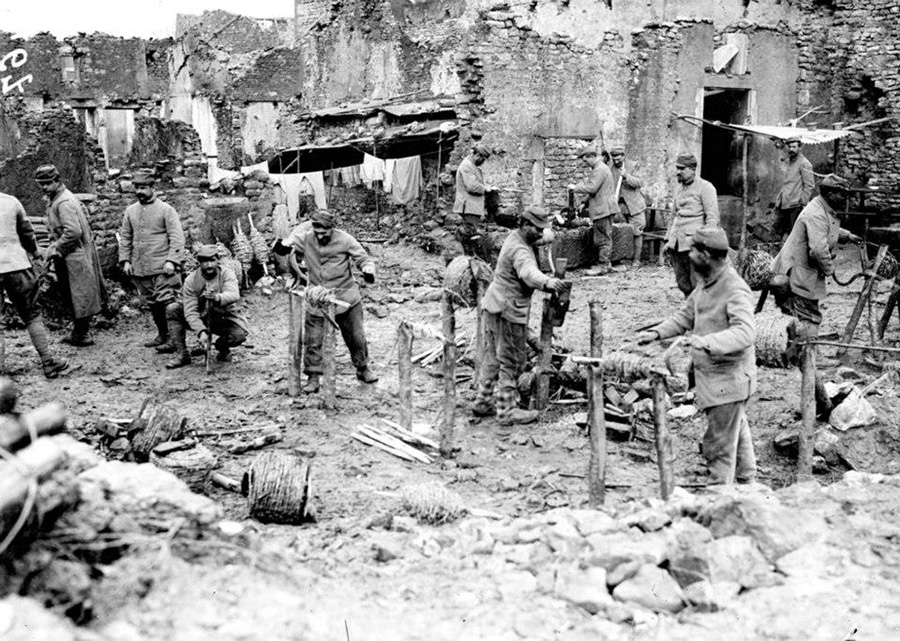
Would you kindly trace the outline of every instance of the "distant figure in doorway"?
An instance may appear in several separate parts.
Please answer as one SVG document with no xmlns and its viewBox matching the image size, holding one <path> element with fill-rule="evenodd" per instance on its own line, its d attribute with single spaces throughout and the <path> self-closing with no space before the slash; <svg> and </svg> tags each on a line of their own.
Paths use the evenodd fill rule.
<svg viewBox="0 0 900 641">
<path fill-rule="evenodd" d="M 775 214 L 774 229 L 783 242 L 790 233 L 801 211 L 810 201 L 815 185 L 814 175 L 811 162 L 801 152 L 801 138 L 790 138 L 785 143 L 787 156 L 782 163 L 783 176 L 781 189 L 775 201 Z"/>
</svg>

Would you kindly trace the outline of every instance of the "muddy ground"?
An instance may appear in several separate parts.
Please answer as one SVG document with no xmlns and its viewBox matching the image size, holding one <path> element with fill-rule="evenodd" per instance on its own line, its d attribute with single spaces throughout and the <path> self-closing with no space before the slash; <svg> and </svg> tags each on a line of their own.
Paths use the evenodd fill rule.
<svg viewBox="0 0 900 641">
<path fill-rule="evenodd" d="M 464 384 L 457 425 L 458 453 L 454 460 L 427 465 L 407 463 L 349 438 L 355 425 L 398 417 L 395 334 L 403 317 L 440 328 L 440 304 L 429 297 L 441 283 L 443 260 L 414 247 L 374 244 L 369 247 L 378 262 L 378 282 L 364 290 L 370 353 L 381 380 L 370 387 L 357 382 L 344 345 L 337 346 L 337 410 L 325 411 L 318 396 L 291 398 L 287 393 L 287 299 L 284 291 L 246 293 L 246 303 L 253 330 L 246 346 L 236 349 L 233 363 L 220 365 L 207 377 L 198 357 L 193 365 L 173 372 L 162 368 L 166 358 L 140 345 L 151 333 L 149 315 L 123 313 L 112 327 L 96 332 L 96 346 L 76 350 L 58 346 L 78 367 L 64 379 L 44 381 L 24 331 L 7 332 L 7 361 L 23 391 L 23 406 L 60 398 L 70 407 L 74 433 L 89 443 L 101 442 L 92 425 L 103 417 L 133 417 L 148 394 L 173 405 L 188 417 L 190 429 L 221 457 L 221 472 L 238 479 L 257 453 L 234 456 L 225 453 L 232 429 L 281 427 L 285 441 L 269 447 L 297 448 L 312 455 L 317 523 L 299 527 L 264 525 L 249 520 L 244 497 L 212 486 L 206 489 L 232 519 L 243 522 L 278 563 L 248 563 L 212 556 L 192 563 L 169 556 L 154 571 L 155 588 L 140 597 L 113 605 L 98 603 L 90 627 L 121 626 L 111 638 L 226 639 L 561 638 L 575 619 L 562 606 L 542 619 L 556 622 L 546 630 L 494 602 L 498 589 L 504 603 L 527 599 L 515 577 L 480 576 L 475 563 L 459 581 L 460 566 L 437 554 L 453 542 L 442 541 L 440 528 L 412 532 L 390 527 L 392 517 L 401 514 L 398 496 L 405 487 L 436 480 L 458 493 L 469 508 L 498 517 L 526 517 L 560 507 L 586 507 L 588 441 L 573 417 L 584 405 L 553 405 L 538 424 L 503 433 L 492 420 L 473 420 L 465 406 L 473 394 Z M 682 302 L 670 269 L 647 265 L 598 279 L 581 279 L 577 270 L 568 319 L 557 335 L 559 345 L 576 353 L 588 352 L 588 300 L 603 301 L 605 348 L 626 348 L 637 328 L 664 318 Z M 762 482 L 777 489 L 793 482 L 793 461 L 774 451 L 773 436 L 799 422 L 799 372 L 761 368 L 758 394 L 748 411 Z M 842 434 L 844 459 L 863 472 L 900 472 L 896 416 L 900 398 L 892 381 L 869 397 L 879 416 L 877 424 Z M 609 444 L 607 504 L 614 508 L 659 494 L 655 457 L 648 440 Z M 705 481 L 697 444 L 705 426 L 702 417 L 670 421 L 676 437 L 676 482 L 692 487 Z M 436 422 L 442 400 L 439 367 L 414 368 L 416 421 Z M 842 331 L 859 291 L 860 281 L 845 289 L 830 285 L 823 333 Z M 881 374 L 857 352 L 836 360 L 833 348 L 822 348 L 820 361 L 826 380 L 838 380 L 838 367 L 852 367 L 865 384 Z M 844 250 L 837 268 L 844 278 L 858 269 L 858 256 Z M 838 481 L 847 469 L 846 463 L 817 476 L 822 484 Z M 472 334 L 474 312 L 459 312 L 459 332 Z M 885 337 L 888 345 L 900 341 L 900 323 L 892 322 Z M 864 314 L 856 341 L 869 338 Z M 420 338 L 415 353 L 437 343 Z M 883 304 L 889 285 L 882 282 L 877 300 Z M 531 326 L 541 317 L 536 295 Z"/>
</svg>

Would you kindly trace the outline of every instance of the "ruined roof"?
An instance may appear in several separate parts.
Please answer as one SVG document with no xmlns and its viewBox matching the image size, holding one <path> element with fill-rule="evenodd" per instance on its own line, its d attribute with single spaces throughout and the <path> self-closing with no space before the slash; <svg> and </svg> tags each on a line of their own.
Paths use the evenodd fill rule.
<svg viewBox="0 0 900 641">
<path fill-rule="evenodd" d="M 849 128 L 845 129 L 836 128 L 822 129 L 812 129 L 806 128 L 769 125 L 740 125 L 708 120 L 694 116 L 674 114 L 676 118 L 694 124 L 701 123 L 725 129 L 765 136 L 773 139 L 786 140 L 794 138 L 799 138 L 803 144 L 823 144 L 855 134 L 854 130 Z"/>
<path fill-rule="evenodd" d="M 318 118 L 367 117 L 382 111 L 396 117 L 422 115 L 455 114 L 454 105 L 449 101 L 443 101 L 436 99 L 410 102 L 393 102 L 389 100 L 374 102 L 364 102 L 347 104 L 340 106 L 326 108 L 314 111 L 313 115 Z"/>
</svg>

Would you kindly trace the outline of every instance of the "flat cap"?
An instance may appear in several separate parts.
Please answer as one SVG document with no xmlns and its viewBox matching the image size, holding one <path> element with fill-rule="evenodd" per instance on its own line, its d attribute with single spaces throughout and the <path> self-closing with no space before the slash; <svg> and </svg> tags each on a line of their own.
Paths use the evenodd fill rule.
<svg viewBox="0 0 900 641">
<path fill-rule="evenodd" d="M 132 181 L 133 184 L 138 185 L 155 185 L 156 179 L 153 173 L 149 171 L 139 171 L 134 174 Z"/>
<path fill-rule="evenodd" d="M 218 258 L 218 251 L 216 246 L 211 244 L 205 244 L 198 248 L 195 255 L 198 261 L 204 261 Z"/>
<path fill-rule="evenodd" d="M 548 210 L 536 205 L 530 205 L 522 212 L 521 217 L 530 222 L 540 229 L 548 228 L 551 224 L 550 214 Z"/>
<path fill-rule="evenodd" d="M 610 155 L 625 155 L 625 149 L 623 145 L 613 145 L 609 151 Z"/>
<path fill-rule="evenodd" d="M 699 164 L 696 157 L 693 153 L 687 152 L 683 152 L 678 154 L 676 158 L 675 164 L 676 166 L 695 167 Z"/>
<path fill-rule="evenodd" d="M 801 138 L 799 136 L 795 136 L 784 140 L 785 145 L 793 143 L 802 144 Z"/>
<path fill-rule="evenodd" d="M 699 246 L 703 248 L 724 251 L 728 251 L 729 245 L 726 233 L 722 228 L 716 227 L 703 227 L 695 232 L 693 236 L 693 242 L 694 246 Z"/>
<path fill-rule="evenodd" d="M 848 190 L 850 186 L 849 182 L 845 179 L 835 174 L 828 174 L 822 181 L 819 186 L 820 190 L 824 189 L 833 191 L 840 190 Z"/>
<path fill-rule="evenodd" d="M 53 164 L 46 164 L 38 167 L 34 173 L 34 179 L 39 182 L 52 182 L 60 179 L 60 175 L 58 169 Z"/>
<path fill-rule="evenodd" d="M 583 157 L 589 155 L 599 155 L 599 150 L 596 144 L 591 143 L 582 148 L 578 154 L 578 157 Z"/>
<path fill-rule="evenodd" d="M 314 226 L 327 228 L 331 228 L 335 227 L 336 221 L 335 215 L 329 211 L 324 209 L 318 209 L 310 215 L 310 219 Z"/>
</svg>

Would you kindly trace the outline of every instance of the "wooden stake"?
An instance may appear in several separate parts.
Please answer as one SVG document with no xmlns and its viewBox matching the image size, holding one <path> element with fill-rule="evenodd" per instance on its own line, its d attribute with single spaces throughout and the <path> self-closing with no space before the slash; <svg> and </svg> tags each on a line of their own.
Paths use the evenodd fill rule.
<svg viewBox="0 0 900 641">
<path fill-rule="evenodd" d="M 847 343 L 851 342 L 861 316 L 876 280 L 876 276 L 867 277 L 850 318 L 845 328 L 843 336 L 843 342 Z M 888 249 L 887 245 L 881 245 L 876 256 L 871 272 L 876 275 L 878 270 L 883 261 Z M 846 352 L 846 348 L 840 348 L 836 354 L 838 357 L 843 356 Z"/>
<path fill-rule="evenodd" d="M 445 458 L 451 458 L 453 449 L 455 422 L 456 400 L 456 381 L 455 372 L 457 356 L 457 351 L 455 333 L 455 310 L 453 302 L 449 294 L 445 292 L 442 298 L 443 328 L 444 338 L 443 374 L 444 384 L 444 407 L 442 428 L 440 436 L 440 453 Z"/>
<path fill-rule="evenodd" d="M 749 187 L 748 160 L 749 134 L 744 134 L 742 141 L 742 170 L 743 180 L 742 203 L 741 228 L 739 243 L 739 249 L 744 249 L 746 245 L 747 235 L 747 221 L 749 206 Z"/>
<path fill-rule="evenodd" d="M 400 412 L 399 422 L 404 429 L 411 430 L 413 417 L 412 392 L 412 354 L 414 338 L 412 329 L 408 322 L 403 320 L 398 327 L 398 364 Z"/>
<path fill-rule="evenodd" d="M 590 367 L 588 374 L 589 405 L 588 410 L 591 447 L 588 474 L 589 504 L 595 508 L 603 505 L 605 496 L 605 480 L 607 452 L 602 370 L 598 367 Z M 599 301 L 591 301 L 589 305 L 590 323 L 590 347 L 591 357 L 598 358 L 602 357 L 602 309 Z"/>
<path fill-rule="evenodd" d="M 481 370 L 484 359 L 484 330 L 483 311 L 481 307 L 481 303 L 486 289 L 482 281 L 476 278 L 476 318 L 475 339 L 474 362 L 474 369 L 472 383 L 472 388 L 477 390 L 481 380 Z"/>
<path fill-rule="evenodd" d="M 877 335 L 878 340 L 882 341 L 890 319 L 894 309 L 898 304 L 898 300 L 900 300 L 900 275 L 895 278 L 891 292 L 887 301 L 878 326 Z"/>
<path fill-rule="evenodd" d="M 556 294 L 544 297 L 540 339 L 540 345 L 541 349 L 539 358 L 537 382 L 537 391 L 535 399 L 535 408 L 540 410 L 547 409 L 549 396 L 549 381 L 551 368 L 552 344 L 553 329 L 555 325 L 556 307 Z M 554 277 L 559 278 L 564 278 L 567 265 L 567 259 L 562 258 L 554 261 Z"/>
<path fill-rule="evenodd" d="M 305 312 L 305 296 L 289 290 L 289 324 L 288 369 L 289 392 L 290 396 L 300 396 L 302 384 L 302 364 Z"/>
<path fill-rule="evenodd" d="M 797 467 L 797 481 L 812 480 L 812 465 L 816 416 L 815 384 L 816 374 L 816 346 L 807 344 L 801 348 L 801 426 L 799 436 L 799 453 Z"/>
<path fill-rule="evenodd" d="M 326 320 L 324 323 L 323 338 L 323 357 L 324 363 L 323 384 L 322 386 L 324 405 L 326 409 L 334 409 L 336 405 L 335 357 L 335 333 L 334 326 Z M 332 303 L 326 303 L 324 307 L 323 312 L 331 318 L 335 318 L 335 305 Z"/>
<path fill-rule="evenodd" d="M 658 467 L 660 475 L 660 481 L 661 495 L 664 500 L 668 499 L 674 488 L 674 448 L 672 436 L 668 428 L 666 416 L 667 408 L 667 401 L 665 385 L 663 376 L 655 375 L 652 380 L 654 425 Z"/>
</svg>

